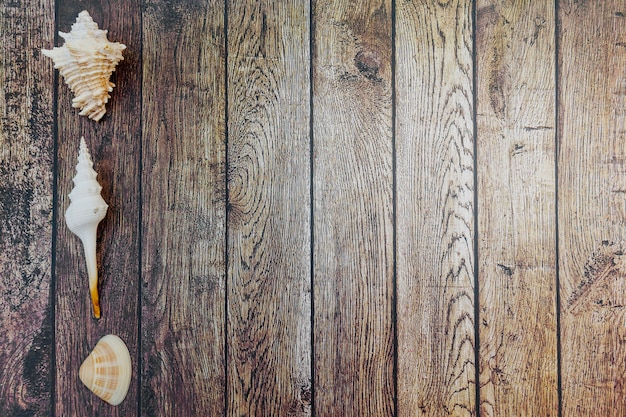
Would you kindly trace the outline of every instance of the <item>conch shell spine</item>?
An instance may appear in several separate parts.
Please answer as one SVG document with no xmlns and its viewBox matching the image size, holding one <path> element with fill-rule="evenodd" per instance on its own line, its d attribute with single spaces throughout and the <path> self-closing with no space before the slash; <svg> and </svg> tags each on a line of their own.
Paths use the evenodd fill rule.
<svg viewBox="0 0 626 417">
<path fill-rule="evenodd" d="M 89 280 L 89 284 L 94 316 L 99 319 L 101 315 L 98 291 L 98 275 L 96 253 L 96 242 L 97 228 L 100 221 L 105 217 L 108 206 L 99 193 L 102 188 L 96 179 L 97 174 L 93 169 L 93 163 L 88 149 L 86 145 L 84 137 L 81 137 L 76 175 L 73 179 L 75 185 L 69 195 L 71 202 L 65 214 L 66 223 L 69 229 L 80 238 L 83 244 Z"/>
<path fill-rule="evenodd" d="M 72 107 L 81 109 L 80 115 L 86 116 L 93 120 L 98 121 L 103 117 L 106 111 L 105 106 L 115 85 L 109 80 L 117 64 L 123 59 L 122 52 L 126 47 L 124 44 L 108 41 L 106 30 L 100 30 L 87 11 L 81 11 L 78 16 L 69 33 L 58 32 L 66 43 L 61 47 L 55 47 L 51 50 L 42 50 L 43 55 L 50 57 L 54 60 L 55 68 L 58 69 L 75 96 L 72 102 Z"/>
<path fill-rule="evenodd" d="M 81 366 L 79 370 L 79 378 L 84 385 L 100 398 L 112 405 L 119 405 L 124 399 L 128 391 L 132 374 L 132 367 L 130 355 L 126 344 L 116 335 L 109 334 L 101 338 Z"/>
</svg>

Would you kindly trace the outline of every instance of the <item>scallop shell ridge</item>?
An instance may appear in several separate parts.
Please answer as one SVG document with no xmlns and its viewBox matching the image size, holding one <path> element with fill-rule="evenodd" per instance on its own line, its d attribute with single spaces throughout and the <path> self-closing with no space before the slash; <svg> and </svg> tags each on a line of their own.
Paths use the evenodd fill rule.
<svg viewBox="0 0 626 417">
<path fill-rule="evenodd" d="M 82 383 L 101 399 L 113 405 L 118 405 L 123 401 L 127 394 L 130 384 L 132 373 L 132 367 L 130 355 L 126 345 L 117 335 L 109 334 L 100 339 L 92 351 L 85 360 L 79 370 L 79 377 Z"/>
<path fill-rule="evenodd" d="M 115 85 L 110 81 L 110 77 L 118 63 L 123 59 L 122 51 L 127 47 L 123 44 L 116 42 L 110 42 L 107 38 L 107 30 L 100 30 L 87 11 L 82 11 L 78 16 L 69 33 L 59 32 L 59 35 L 66 41 L 62 47 L 56 47 L 51 50 L 42 50 L 43 54 L 53 59 L 55 66 L 63 77 L 75 96 L 72 102 L 73 107 L 81 109 L 80 115 L 86 116 L 98 122 L 103 117 L 106 111 L 105 106 Z"/>
</svg>

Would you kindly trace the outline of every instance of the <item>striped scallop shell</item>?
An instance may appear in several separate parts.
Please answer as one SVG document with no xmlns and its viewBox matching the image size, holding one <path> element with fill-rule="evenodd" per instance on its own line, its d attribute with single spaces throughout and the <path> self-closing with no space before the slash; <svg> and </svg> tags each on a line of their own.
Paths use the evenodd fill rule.
<svg viewBox="0 0 626 417">
<path fill-rule="evenodd" d="M 117 336 L 111 334 L 103 337 L 99 340 L 94 349 L 81 365 L 79 372 L 79 377 L 83 384 L 89 388 L 96 396 L 113 405 L 118 405 L 124 400 L 129 388 L 132 372 L 131 358 L 128 350 L 124 342 Z"/>
<path fill-rule="evenodd" d="M 59 35 L 65 39 L 65 44 L 61 47 L 56 47 L 51 50 L 42 50 L 43 54 L 53 59 L 56 67 L 76 97 L 72 101 L 72 107 L 81 109 L 80 115 L 86 116 L 98 122 L 106 112 L 105 105 L 109 99 L 114 85 L 109 79 L 117 64 L 123 59 L 122 51 L 127 47 L 120 43 L 107 41 L 107 30 L 100 30 L 87 11 L 82 11 L 78 16 L 70 33 L 59 32 Z"/>
</svg>

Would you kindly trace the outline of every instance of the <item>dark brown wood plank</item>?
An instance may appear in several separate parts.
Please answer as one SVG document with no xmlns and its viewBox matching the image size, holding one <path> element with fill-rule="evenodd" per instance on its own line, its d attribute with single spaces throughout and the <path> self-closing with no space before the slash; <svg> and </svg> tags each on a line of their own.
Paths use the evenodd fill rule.
<svg viewBox="0 0 626 417">
<path fill-rule="evenodd" d="M 219 1 L 156 1 L 145 2 L 143 12 L 143 93 L 142 118 L 143 122 L 142 225 L 142 256 L 141 409 L 144 416 L 218 416 L 224 414 L 225 370 L 224 356 L 225 300 L 225 114 L 224 5 Z"/>
<path fill-rule="evenodd" d="M 141 32 L 140 11 L 137 4 L 121 1 L 69 1 L 58 3 L 57 28 L 63 32 L 69 32 L 79 12 L 87 10 L 100 29 L 108 30 L 108 40 L 125 44 L 124 59 L 118 66 L 112 78 L 116 86 L 111 94 L 105 117 L 98 123 L 78 114 L 79 110 L 71 107 L 73 94 L 59 75 L 58 114 L 58 193 L 56 287 L 56 415 L 82 415 L 131 416 L 137 413 L 137 374 L 139 257 L 140 151 Z M 66 226 L 64 213 L 70 203 L 68 195 L 72 189 L 81 135 L 85 137 L 102 188 L 101 195 L 109 206 L 107 214 L 99 226 L 97 245 L 101 318 L 96 320 L 93 315 L 82 243 Z M 101 337 L 110 333 L 116 334 L 128 345 L 133 361 L 133 377 L 126 400 L 117 407 L 112 407 L 91 393 L 79 380 L 78 371 L 82 362 Z M 58 47 L 65 42 L 59 37 Z"/>
<path fill-rule="evenodd" d="M 319 0 L 314 2 L 313 116 L 314 146 L 313 174 L 314 198 L 314 313 L 315 414 L 319 416 L 378 416 L 394 414 L 394 324 L 392 315 L 393 303 L 393 217 L 391 25 L 391 1 L 367 1 Z"/>
<path fill-rule="evenodd" d="M 626 415 L 626 382 L 624 367 L 626 331 L 624 325 L 626 318 L 626 271 L 623 262 L 626 216 L 626 77 L 626 4 L 620 0 L 600 2 L 563 0 L 559 2 L 559 96 L 558 100 L 559 153 L 558 158 L 559 254 L 561 301 L 562 391 L 563 415 Z"/>
<path fill-rule="evenodd" d="M 53 307 L 50 301 L 52 248 L 53 188 L 53 99 L 54 77 L 53 66 L 42 57 L 40 50 L 54 41 L 54 1 L 32 2 L 0 2 L 0 134 L 0 416 L 48 416 L 52 409 L 52 380 L 51 357 L 53 350 Z"/>
<path fill-rule="evenodd" d="M 477 3 L 476 45 L 477 67 L 477 131 L 479 271 L 480 305 L 480 416 L 558 416 L 557 359 L 556 276 L 555 101 L 555 24 L 554 5 L 550 2 L 500 1 L 482 0 Z"/>
<path fill-rule="evenodd" d="M 228 2 L 228 219 L 228 415 L 255 416 L 311 416 L 311 357 L 310 240 L 309 39 L 309 9 L 299 0 L 265 0 L 256 2 Z"/>
<path fill-rule="evenodd" d="M 471 1 L 448 1 L 398 2 L 396 22 L 396 99 L 397 195 L 398 393 L 398 416 L 475 416 L 474 257 L 474 197 L 472 55 L 472 18 Z"/>
</svg>

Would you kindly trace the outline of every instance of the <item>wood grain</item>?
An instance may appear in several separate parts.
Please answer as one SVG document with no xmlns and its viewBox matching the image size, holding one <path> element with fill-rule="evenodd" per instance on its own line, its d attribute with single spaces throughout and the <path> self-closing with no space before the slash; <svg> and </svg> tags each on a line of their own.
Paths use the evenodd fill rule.
<svg viewBox="0 0 626 417">
<path fill-rule="evenodd" d="M 474 258 L 474 186 L 472 93 L 472 28 L 471 5 L 469 1 L 428 1 L 418 2 L 408 1 L 397 4 L 396 33 L 396 99 L 397 202 L 398 386 L 398 416 L 475 416 Z"/>
<path fill-rule="evenodd" d="M 477 69 L 477 121 L 478 207 L 478 235 L 480 306 L 480 416 L 558 416 L 556 294 L 555 96 L 555 23 L 554 6 L 551 2 L 489 1 L 477 2 L 476 47 Z"/>
<path fill-rule="evenodd" d="M 225 72 L 224 5 L 218 1 L 156 1 L 145 2 L 143 12 L 143 62 L 142 139 L 143 161 L 142 184 L 142 237 L 141 409 L 144 416 L 216 416 L 224 414 L 225 372 L 225 220 Z"/>
<path fill-rule="evenodd" d="M 228 286 L 228 415 L 253 416 L 311 416 L 310 198 L 309 84 L 309 10 L 299 1 L 264 0 L 256 2 L 228 2 Z"/>
<path fill-rule="evenodd" d="M 626 415 L 626 387 L 624 373 L 626 332 L 624 325 L 626 318 L 626 270 L 623 263 L 624 241 L 626 237 L 626 80 L 624 70 L 626 66 L 626 4 L 622 1 L 561 1 L 558 16 L 560 22 L 558 63 L 559 67 L 558 127 L 559 131 L 558 177 L 559 257 L 561 300 L 562 398 L 563 415 Z"/>
<path fill-rule="evenodd" d="M 601 416 L 626 415 L 626 330 L 626 3 L 621 0 L 500 1 L 492 0 L 318 0 L 312 1 L 124 0 L 14 1 L 0 3 L 0 346 L 0 416 L 245 416 Z M 87 120 L 71 107 L 72 94 L 40 50 L 64 43 L 54 32 L 67 31 L 84 8 L 113 39 L 129 46 L 112 80 L 117 84 L 102 122 Z M 109 211 L 98 232 L 98 250 L 102 319 L 93 320 L 81 243 L 64 224 L 81 135 L 87 139 Z M 134 369 L 129 396 L 114 408 L 97 399 L 78 380 L 79 365 L 100 337 L 110 332 L 123 337 L 131 351 Z M 480 367 L 480 387 L 475 386 L 476 365 Z"/>
<path fill-rule="evenodd" d="M 54 339 L 53 328 L 53 306 L 50 295 L 52 274 L 53 208 L 53 100 L 54 74 L 52 66 L 40 53 L 41 47 L 52 44 L 54 36 L 54 5 L 52 1 L 32 2 L 0 2 L 0 134 L 0 415 L 8 417 L 17 416 L 48 416 L 53 406 L 51 391 L 53 370 L 51 366 Z"/>
<path fill-rule="evenodd" d="M 378 416 L 394 414 L 394 395 L 393 248 L 393 202 L 391 68 L 391 1 L 363 1 L 319 0 L 314 3 L 313 115 L 314 147 L 313 173 L 314 209 L 314 313 L 315 414 L 319 416 Z"/>
<path fill-rule="evenodd" d="M 131 416 L 137 413 L 137 368 L 139 264 L 140 153 L 141 29 L 139 8 L 137 4 L 120 1 L 68 1 L 59 4 L 57 18 L 58 31 L 69 32 L 79 12 L 86 9 L 101 29 L 108 30 L 108 40 L 125 43 L 124 59 L 118 66 L 111 79 L 116 85 L 107 106 L 107 115 L 98 123 L 78 114 L 79 110 L 71 107 L 73 95 L 60 75 L 58 81 L 58 131 L 57 228 L 58 232 L 56 274 L 56 415 L 84 415 Z M 68 195 L 74 185 L 72 180 L 77 162 L 79 138 L 85 136 L 102 189 L 101 194 L 109 206 L 105 219 L 100 223 L 97 243 L 100 301 L 102 316 L 100 320 L 93 319 L 85 261 L 81 241 L 66 227 L 64 214 L 70 202 Z M 78 379 L 78 371 L 82 362 L 101 337 L 110 333 L 118 335 L 127 345 L 133 359 L 133 378 L 126 400 L 119 407 L 111 407 L 92 394 Z M 58 39 L 58 45 L 63 45 L 63 39 Z"/>
</svg>

